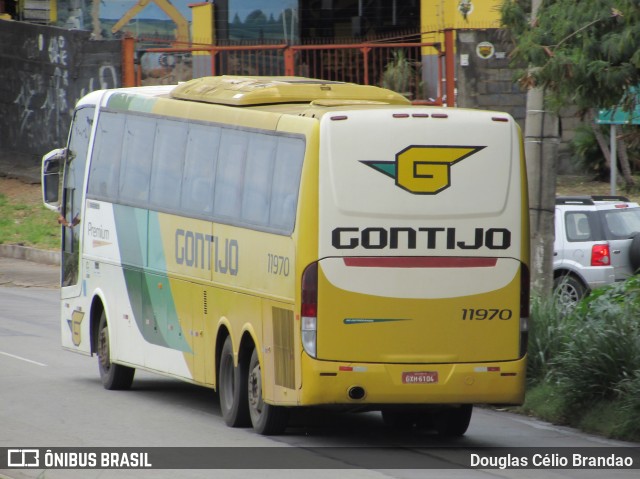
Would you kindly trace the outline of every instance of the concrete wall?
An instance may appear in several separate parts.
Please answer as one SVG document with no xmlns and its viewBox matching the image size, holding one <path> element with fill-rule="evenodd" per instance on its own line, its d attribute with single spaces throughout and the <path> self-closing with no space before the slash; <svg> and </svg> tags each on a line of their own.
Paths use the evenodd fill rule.
<svg viewBox="0 0 640 479">
<path fill-rule="evenodd" d="M 457 104 L 462 107 L 505 111 L 513 116 L 519 124 L 523 126 L 526 113 L 526 94 L 514 81 L 515 72 L 509 66 L 509 59 L 510 45 L 506 42 L 501 40 L 499 30 L 458 31 L 456 46 Z M 490 49 L 489 44 L 494 47 L 491 55 L 478 50 L 485 46 Z"/>
<path fill-rule="evenodd" d="M 56 147 L 65 146 L 71 118 L 76 101 L 88 92 L 102 88 L 112 88 L 121 86 L 121 66 L 122 46 L 120 40 L 92 41 L 88 32 L 10 21 L 0 21 L 0 152 L 13 150 L 33 154 L 35 158 Z"/>
<path fill-rule="evenodd" d="M 456 52 L 457 104 L 461 107 L 505 111 L 514 117 L 524 131 L 524 125 L 526 113 L 526 91 L 522 90 L 514 80 L 517 72 L 510 67 L 509 55 L 512 47 L 501 30 L 496 29 L 457 31 Z M 575 129 L 581 122 L 571 109 L 561 112 L 561 136 L 560 140 L 558 174 L 575 173 L 570 161 L 571 154 L 569 148 Z"/>
</svg>

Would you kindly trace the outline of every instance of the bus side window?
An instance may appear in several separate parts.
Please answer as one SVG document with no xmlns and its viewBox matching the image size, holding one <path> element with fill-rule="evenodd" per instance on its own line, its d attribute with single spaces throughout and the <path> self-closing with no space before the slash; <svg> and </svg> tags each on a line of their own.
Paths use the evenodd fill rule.
<svg viewBox="0 0 640 479">
<path fill-rule="evenodd" d="M 277 147 L 277 137 L 272 135 L 252 134 L 249 144 L 247 156 L 247 161 L 244 179 L 242 205 L 242 221 L 251 224 L 263 226 L 267 226 L 269 222 L 269 209 L 275 156 Z"/>
<path fill-rule="evenodd" d="M 113 201 L 117 199 L 119 184 L 121 152 L 121 148 L 124 130 L 124 115 L 107 112 L 102 112 L 99 117 L 89 178 L 88 193 L 97 198 Z"/>
<path fill-rule="evenodd" d="M 239 130 L 223 129 L 220 145 L 219 156 L 215 178 L 214 209 L 214 215 L 218 217 L 229 218 L 236 220 L 240 218 L 243 180 L 244 175 L 249 133 Z"/>
<path fill-rule="evenodd" d="M 151 166 L 156 128 L 156 121 L 147 117 L 128 116 L 125 125 L 123 152 L 119 183 L 119 199 L 123 202 L 135 205 L 142 205 L 148 201 Z"/>
<path fill-rule="evenodd" d="M 291 232 L 295 224 L 295 219 L 302 166 L 304 155 L 305 144 L 303 140 L 283 137 L 279 141 L 273 180 L 270 214 L 270 226 Z"/>
<path fill-rule="evenodd" d="M 187 134 L 187 125 L 183 122 L 162 120 L 158 122 L 154 147 L 154 159 L 151 172 L 150 197 L 150 203 L 158 208 L 174 209 L 178 207 L 181 193 L 185 146 Z"/>
<path fill-rule="evenodd" d="M 190 124 L 186 145 L 185 161 L 183 173 L 183 183 L 180 203 L 185 212 L 198 215 L 211 215 L 213 211 L 214 175 L 217 163 L 221 128 Z"/>
</svg>

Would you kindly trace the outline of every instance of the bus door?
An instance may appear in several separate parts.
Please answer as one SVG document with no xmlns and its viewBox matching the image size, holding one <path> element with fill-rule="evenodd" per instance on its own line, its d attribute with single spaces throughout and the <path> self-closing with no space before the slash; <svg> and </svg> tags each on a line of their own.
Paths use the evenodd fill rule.
<svg viewBox="0 0 640 479">
<path fill-rule="evenodd" d="M 63 321 L 67 321 L 71 329 L 70 336 L 74 346 L 85 352 L 90 353 L 90 345 L 88 329 L 80 332 L 83 317 L 89 311 L 82 311 L 77 304 L 73 306 L 63 300 L 79 297 L 81 293 L 81 246 L 83 226 L 82 217 L 82 209 L 84 193 L 84 183 L 89 143 L 95 109 L 94 107 L 79 108 L 75 113 L 71 128 L 67 151 L 67 157 L 64 171 L 61 210 L 59 221 L 62 227 L 61 280 L 61 297 L 63 301 Z M 90 322 L 86 321 L 84 326 L 88 328 Z M 84 342 L 81 338 L 88 338 Z"/>
</svg>

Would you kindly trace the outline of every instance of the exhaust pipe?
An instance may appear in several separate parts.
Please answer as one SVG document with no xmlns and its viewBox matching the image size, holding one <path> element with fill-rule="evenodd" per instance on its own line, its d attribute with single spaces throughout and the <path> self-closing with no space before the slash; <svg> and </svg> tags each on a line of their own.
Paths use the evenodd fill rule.
<svg viewBox="0 0 640 479">
<path fill-rule="evenodd" d="M 348 393 L 348 397 L 353 400 L 360 400 L 364 398 L 366 394 L 365 389 L 359 386 L 353 386 L 349 388 Z"/>
</svg>

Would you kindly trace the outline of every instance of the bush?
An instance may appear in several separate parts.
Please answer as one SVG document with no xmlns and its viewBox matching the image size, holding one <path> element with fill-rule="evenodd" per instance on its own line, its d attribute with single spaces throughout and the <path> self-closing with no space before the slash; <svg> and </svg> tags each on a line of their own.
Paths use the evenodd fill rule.
<svg viewBox="0 0 640 479">
<path fill-rule="evenodd" d="M 628 308 L 623 308 L 621 315 L 615 308 L 598 317 L 581 317 L 583 323 L 574 322 L 571 336 L 565 348 L 556 355 L 552 362 L 553 376 L 570 404 L 577 405 L 592 403 L 602 399 L 615 399 L 616 389 L 622 381 L 635 375 L 635 371 L 640 369 L 640 342 L 638 332 L 639 307 L 631 303 Z"/>
<path fill-rule="evenodd" d="M 635 371 L 635 375 L 621 381 L 616 389 L 619 396 L 619 402 L 620 408 L 624 414 L 624 421 L 620 424 L 618 432 L 620 437 L 633 437 L 640 438 L 640 371 Z"/>
<path fill-rule="evenodd" d="M 579 425 L 607 435 L 634 440 L 640 438 L 640 275 L 623 282 L 599 289 L 580 302 L 574 310 L 563 315 L 551 300 L 536 300 L 532 301 L 528 371 L 530 388 L 524 408 L 553 421 Z M 598 423 L 605 411 L 607 419 Z M 551 405 L 544 405 L 545 395 Z"/>
<path fill-rule="evenodd" d="M 603 399 L 615 399 L 619 394 L 618 389 L 621 382 L 634 377 L 640 368 L 640 278 L 634 277 L 628 281 L 597 290 L 583 301 L 578 306 L 569 317 L 571 331 L 565 348 L 554 357 L 552 366 L 554 377 L 570 402 L 576 406 L 596 402 Z"/>
<path fill-rule="evenodd" d="M 533 299 L 531 306 L 531 317 L 529 335 L 527 373 L 529 384 L 533 385 L 542 382 L 551 371 L 551 363 L 564 348 L 567 340 L 565 337 L 567 333 L 568 325 L 564 318 L 562 313 L 556 306 L 555 301 Z"/>
<path fill-rule="evenodd" d="M 549 382 L 544 381 L 532 387 L 527 392 L 525 402 L 521 409 L 528 413 L 534 413 L 536 417 L 557 424 L 563 424 L 567 422 L 565 415 L 568 408 L 564 397 L 559 391 L 557 387 Z"/>
</svg>

